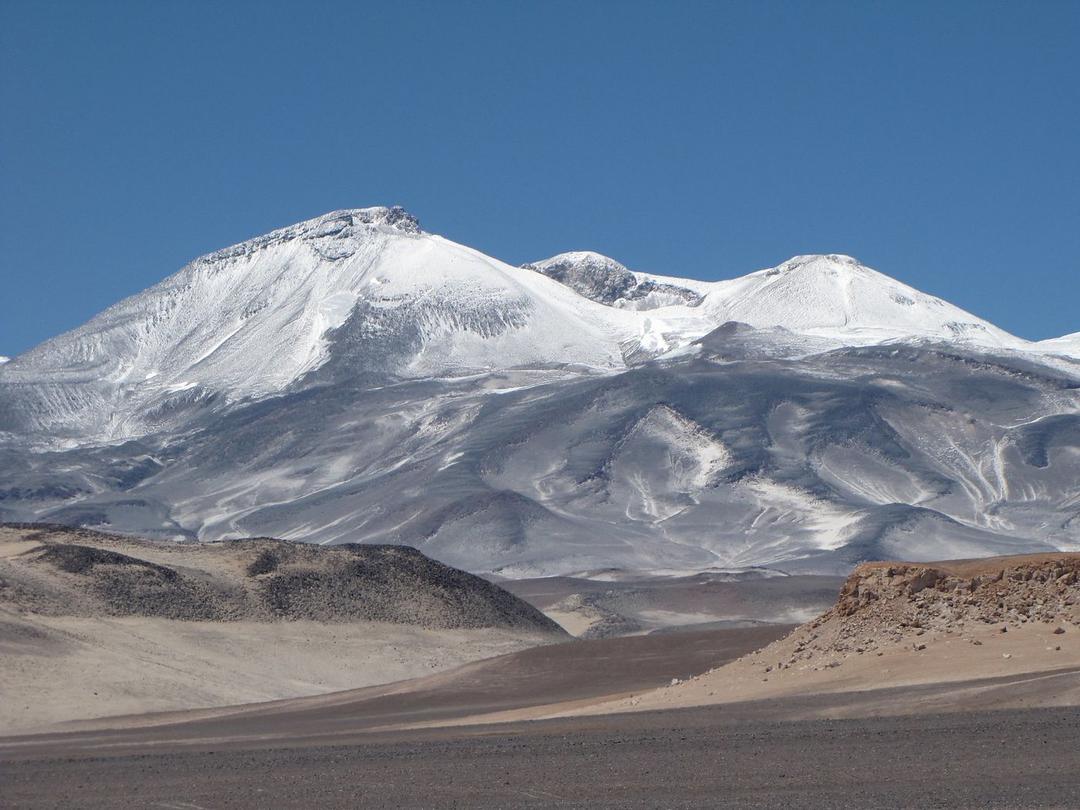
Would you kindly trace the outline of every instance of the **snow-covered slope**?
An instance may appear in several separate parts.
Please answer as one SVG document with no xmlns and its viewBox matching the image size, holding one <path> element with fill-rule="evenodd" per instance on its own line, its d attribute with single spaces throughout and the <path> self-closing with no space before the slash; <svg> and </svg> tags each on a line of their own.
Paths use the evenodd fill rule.
<svg viewBox="0 0 1080 810">
<path fill-rule="evenodd" d="M 99 439 L 137 435 L 155 427 L 158 420 L 198 399 L 238 400 L 275 394 L 330 360 L 335 344 L 355 355 L 350 371 L 388 373 L 404 377 L 433 376 L 515 367 L 574 363 L 606 370 L 623 366 L 619 343 L 634 331 L 622 313 L 596 304 L 539 275 L 506 265 L 468 248 L 421 231 L 415 219 L 398 208 L 371 208 L 334 212 L 200 258 L 161 283 L 110 308 L 79 328 L 42 344 L 4 366 L 0 383 L 17 387 L 32 400 L 12 407 L 23 420 L 5 429 L 40 429 L 64 434 L 91 433 Z"/>
<path fill-rule="evenodd" d="M 811 255 L 795 257 L 774 268 L 760 271 L 734 280 L 718 282 L 701 306 L 719 321 L 740 321 L 759 327 L 780 326 L 796 332 L 835 338 L 848 345 L 904 338 L 956 341 L 991 347 L 1023 349 L 1028 343 L 941 299 L 923 293 L 861 264 L 852 257 L 840 255 Z"/>
<path fill-rule="evenodd" d="M 1080 331 L 1057 338 L 1044 340 L 1033 344 L 1033 348 L 1037 351 L 1079 359 L 1080 359 Z"/>
<path fill-rule="evenodd" d="M 726 321 L 771 326 L 849 346 L 906 337 L 968 341 L 1001 347 L 1024 343 L 971 316 L 841 256 L 801 257 L 740 279 L 709 284 L 633 273 L 611 259 L 588 252 L 568 253 L 518 269 L 421 230 L 415 218 L 398 207 L 336 211 L 202 257 L 161 283 L 110 308 L 79 328 L 43 344 L 2 366 L 0 431 L 46 434 L 52 440 L 112 440 L 141 435 L 182 422 L 192 410 L 277 394 L 310 374 L 387 375 L 398 379 L 468 374 L 500 369 L 578 366 L 609 372 L 685 347 Z"/>
<path fill-rule="evenodd" d="M 837 254 L 797 256 L 777 266 L 734 279 L 708 282 L 631 271 L 612 259 L 590 252 L 572 252 L 524 265 L 559 281 L 591 299 L 615 307 L 650 311 L 649 317 L 676 324 L 669 332 L 677 338 L 668 343 L 680 344 L 677 335 L 693 340 L 712 327 L 734 321 L 761 328 L 777 327 L 806 336 L 834 340 L 837 345 L 865 345 L 897 339 L 913 339 L 953 342 L 1022 351 L 1036 350 L 1033 345 L 935 296 L 930 296 L 866 266 L 851 257 Z"/>
<path fill-rule="evenodd" d="M 422 230 L 415 218 L 400 208 L 377 207 L 333 212 L 199 258 L 162 282 L 111 307 L 78 329 L 52 339 L 0 367 L 0 432 L 35 433 L 51 441 L 110 441 L 180 425 L 195 410 L 276 395 L 312 374 L 387 377 L 405 379 L 481 373 L 500 369 L 580 367 L 608 373 L 686 348 L 727 321 L 779 328 L 802 338 L 808 352 L 823 349 L 823 340 L 836 347 L 900 340 L 939 340 L 1052 354 L 1051 347 L 1037 348 L 939 299 L 924 294 L 841 255 L 806 256 L 736 279 L 711 283 L 631 272 L 614 260 L 589 252 L 566 253 L 519 269 Z"/>
</svg>

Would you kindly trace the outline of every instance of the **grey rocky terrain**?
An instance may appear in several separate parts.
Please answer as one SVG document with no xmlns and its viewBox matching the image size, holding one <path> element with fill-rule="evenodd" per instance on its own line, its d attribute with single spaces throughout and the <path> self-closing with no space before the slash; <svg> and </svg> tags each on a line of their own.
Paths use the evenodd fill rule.
<svg viewBox="0 0 1080 810">
<path fill-rule="evenodd" d="M 703 341 L 701 356 L 652 363 L 613 375 L 554 378 L 521 371 L 497 375 L 511 391 L 493 396 L 488 378 L 411 381 L 376 388 L 347 378 L 220 411 L 193 412 L 185 433 L 148 436 L 118 444 L 29 453 L 17 445 L 0 446 L 0 513 L 11 519 L 52 521 L 162 537 L 214 540 L 271 534 L 297 540 L 404 544 L 457 567 L 520 576 L 575 573 L 600 568 L 701 570 L 762 565 L 793 572 L 844 573 L 862 559 L 926 559 L 1069 549 L 1079 543 L 1080 383 L 1075 377 L 1019 359 L 938 344 L 837 349 L 810 356 L 762 358 L 774 343 L 770 334 L 747 328 Z"/>
</svg>

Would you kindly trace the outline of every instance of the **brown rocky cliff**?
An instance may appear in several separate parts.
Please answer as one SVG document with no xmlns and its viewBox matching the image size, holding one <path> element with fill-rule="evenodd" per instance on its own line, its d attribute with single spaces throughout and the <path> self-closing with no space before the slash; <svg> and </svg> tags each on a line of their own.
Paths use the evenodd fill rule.
<svg viewBox="0 0 1080 810">
<path fill-rule="evenodd" d="M 1055 554 L 927 564 L 907 563 L 874 563 L 861 565 L 848 578 L 831 613 L 843 618 L 864 614 L 895 621 L 901 627 L 964 621 L 1023 623 L 1029 621 L 1068 621 L 1080 624 L 1080 554 Z"/>
<path fill-rule="evenodd" d="M 936 639 L 959 638 L 979 646 L 989 630 L 997 634 L 1028 625 L 1045 626 L 1055 634 L 1076 633 L 1080 624 L 1080 553 L 1063 553 L 927 563 L 882 562 L 859 565 L 846 581 L 832 610 L 799 628 L 771 650 L 775 657 L 764 670 L 793 668 L 816 669 L 840 666 L 849 656 L 882 655 L 883 651 L 900 646 L 920 651 Z"/>
</svg>

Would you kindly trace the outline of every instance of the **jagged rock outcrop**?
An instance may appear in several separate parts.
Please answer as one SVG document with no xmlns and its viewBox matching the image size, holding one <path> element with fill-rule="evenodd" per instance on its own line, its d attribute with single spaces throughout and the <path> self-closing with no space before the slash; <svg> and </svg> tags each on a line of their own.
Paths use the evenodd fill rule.
<svg viewBox="0 0 1080 810">
<path fill-rule="evenodd" d="M 1033 623 L 1060 628 L 1062 633 L 1080 633 L 1080 554 L 1062 553 L 990 558 L 981 560 L 922 563 L 882 562 L 861 564 L 850 575 L 841 590 L 836 605 L 820 617 L 796 630 L 783 644 L 784 657 L 774 665 L 779 668 L 798 667 L 806 669 L 839 666 L 844 656 L 875 653 L 902 644 L 921 652 L 930 637 L 956 636 L 981 645 L 976 636 L 992 625 L 1001 633 Z"/>
<path fill-rule="evenodd" d="M 596 302 L 625 309 L 645 310 L 674 305 L 697 306 L 703 299 L 703 295 L 683 286 L 640 276 L 613 259 L 590 251 L 578 251 L 565 253 L 540 261 L 525 264 L 521 267 L 540 273 L 565 285 L 584 297 Z"/>
<path fill-rule="evenodd" d="M 843 586 L 837 604 L 830 613 L 846 619 L 868 620 L 898 627 L 952 626 L 961 621 L 1020 623 L 1031 621 L 1080 623 L 1080 554 L 1049 554 L 956 563 L 925 564 L 903 563 L 867 563 L 857 567 Z"/>
</svg>

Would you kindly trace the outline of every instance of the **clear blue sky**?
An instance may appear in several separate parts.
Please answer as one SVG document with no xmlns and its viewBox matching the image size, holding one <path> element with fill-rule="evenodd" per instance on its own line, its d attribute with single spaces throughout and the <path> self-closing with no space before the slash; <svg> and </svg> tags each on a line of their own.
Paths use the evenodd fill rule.
<svg viewBox="0 0 1080 810">
<path fill-rule="evenodd" d="M 179 269 L 196 255 L 334 208 L 399 203 L 418 215 L 424 227 L 516 264 L 569 249 L 595 249 L 642 270 L 711 279 L 738 275 L 806 252 L 844 252 L 921 289 L 939 295 L 1024 337 L 1037 339 L 1080 329 L 1080 2 L 682 2 L 196 2 L 0 1 L 0 355 L 17 353 Z"/>
</svg>

